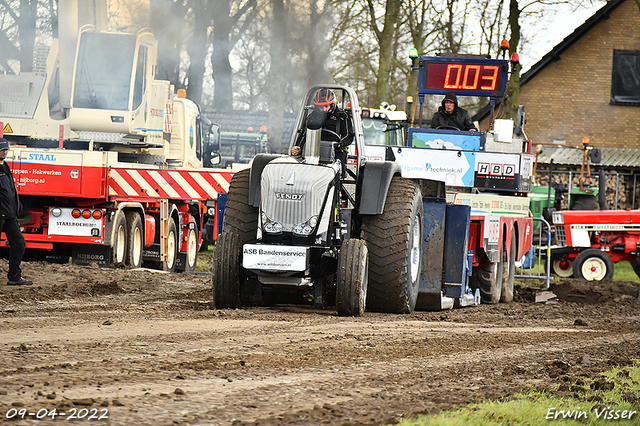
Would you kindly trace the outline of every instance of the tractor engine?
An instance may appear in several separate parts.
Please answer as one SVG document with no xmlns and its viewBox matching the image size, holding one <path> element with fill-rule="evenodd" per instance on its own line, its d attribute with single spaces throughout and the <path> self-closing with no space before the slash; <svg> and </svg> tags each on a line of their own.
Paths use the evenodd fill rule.
<svg viewBox="0 0 640 426">
<path fill-rule="evenodd" d="M 293 158 L 282 158 L 273 161 L 266 166 L 261 177 L 261 196 L 259 222 L 257 239 L 265 243 L 279 243 L 297 245 L 322 245 L 331 240 L 333 224 L 332 216 L 337 200 L 336 188 L 339 180 L 339 166 L 300 163 Z"/>
</svg>

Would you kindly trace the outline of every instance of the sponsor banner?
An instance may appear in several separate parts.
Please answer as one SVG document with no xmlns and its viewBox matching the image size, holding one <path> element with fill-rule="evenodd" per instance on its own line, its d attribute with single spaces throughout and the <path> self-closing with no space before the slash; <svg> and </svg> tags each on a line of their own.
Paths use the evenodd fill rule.
<svg viewBox="0 0 640 426">
<path fill-rule="evenodd" d="M 529 197 L 524 197 L 506 196 L 491 194 L 482 194 L 456 193 L 454 204 L 471 205 L 472 214 L 506 214 L 529 215 Z"/>
<path fill-rule="evenodd" d="M 445 182 L 446 185 L 455 186 L 474 187 L 474 178 L 473 174 L 475 162 L 475 158 L 478 153 L 466 151 L 440 150 L 436 150 L 417 148 L 409 148 L 405 147 L 401 148 L 393 147 L 393 151 L 397 162 L 401 165 L 402 171 L 402 176 L 406 178 L 419 178 L 428 179 Z"/>
<path fill-rule="evenodd" d="M 302 272 L 307 269 L 308 247 L 292 246 L 245 244 L 243 247 L 243 260 L 242 266 L 246 269 L 277 271 L 295 271 Z"/>
</svg>

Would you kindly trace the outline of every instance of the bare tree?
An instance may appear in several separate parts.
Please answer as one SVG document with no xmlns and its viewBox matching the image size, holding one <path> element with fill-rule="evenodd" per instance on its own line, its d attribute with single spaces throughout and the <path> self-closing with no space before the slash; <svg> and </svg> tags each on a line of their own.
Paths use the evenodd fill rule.
<svg viewBox="0 0 640 426">
<path fill-rule="evenodd" d="M 258 0 L 244 0 L 240 1 L 228 0 L 210 0 L 213 23 L 213 49 L 211 57 L 215 93 L 213 105 L 215 109 L 220 110 L 232 109 L 233 101 L 233 83 L 232 76 L 233 72 L 229 57 L 236 43 L 244 34 L 248 26 L 258 13 Z"/>
<path fill-rule="evenodd" d="M 395 35 L 401 8 L 402 0 L 388 0 L 386 3 L 382 29 L 379 28 L 375 11 L 375 7 L 372 0 L 367 0 L 367 4 L 369 12 L 371 30 L 374 34 L 379 46 L 378 67 L 376 78 L 376 85 L 375 104 L 385 100 L 390 99 L 390 82 L 392 71 L 392 64 L 394 39 Z"/>
</svg>

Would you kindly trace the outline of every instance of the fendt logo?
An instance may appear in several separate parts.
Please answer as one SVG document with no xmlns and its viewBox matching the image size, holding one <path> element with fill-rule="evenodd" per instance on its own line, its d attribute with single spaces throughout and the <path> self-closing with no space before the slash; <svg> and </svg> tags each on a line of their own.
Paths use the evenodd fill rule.
<svg viewBox="0 0 640 426">
<path fill-rule="evenodd" d="M 515 164 L 486 163 L 478 163 L 477 170 L 478 175 L 501 176 L 515 176 Z"/>
<path fill-rule="evenodd" d="M 299 201 L 303 199 L 304 195 L 305 194 L 301 194 L 281 193 L 275 193 L 275 198 L 281 200 L 286 200 Z"/>
</svg>

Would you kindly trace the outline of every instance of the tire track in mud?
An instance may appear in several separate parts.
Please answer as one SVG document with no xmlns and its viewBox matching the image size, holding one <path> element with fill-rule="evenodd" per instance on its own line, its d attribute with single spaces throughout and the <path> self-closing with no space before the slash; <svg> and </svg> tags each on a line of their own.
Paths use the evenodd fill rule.
<svg viewBox="0 0 640 426">
<path fill-rule="evenodd" d="M 591 352 L 604 345 L 618 345 L 631 340 L 637 345 L 639 338 L 632 335 L 611 336 L 602 330 L 549 327 L 494 327 L 487 325 L 414 321 L 337 321 L 314 326 L 304 323 L 251 320 L 207 319 L 134 321 L 101 328 L 94 324 L 77 324 L 74 331 L 59 327 L 41 327 L 32 335 L 30 330 L 0 333 L 19 356 L 22 365 L 14 370 L 4 360 L 0 361 L 0 386 L 14 395 L 24 391 L 17 383 L 32 384 L 49 382 L 51 375 L 62 377 L 58 393 L 61 400 L 68 401 L 90 398 L 99 403 L 116 399 L 126 407 L 111 407 L 112 416 L 109 424 L 169 424 L 177 418 L 186 423 L 222 424 L 233 421 L 303 424 L 321 419 L 338 425 L 347 420 L 367 423 L 371 412 L 378 422 L 385 415 L 396 416 L 406 412 L 427 411 L 495 394 L 504 394 L 507 385 L 517 388 L 526 384 L 542 382 L 536 376 L 546 377 L 544 359 L 561 358 L 569 351 Z M 507 383 L 501 383 L 502 370 L 511 365 L 522 373 Z M 456 395 L 442 399 L 442 386 L 455 389 Z M 40 402 L 25 393 L 21 399 L 25 405 Z M 184 395 L 175 395 L 176 387 L 184 391 Z M 74 362 L 58 362 L 69 358 Z"/>
</svg>

